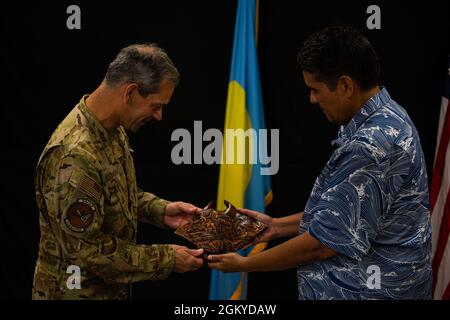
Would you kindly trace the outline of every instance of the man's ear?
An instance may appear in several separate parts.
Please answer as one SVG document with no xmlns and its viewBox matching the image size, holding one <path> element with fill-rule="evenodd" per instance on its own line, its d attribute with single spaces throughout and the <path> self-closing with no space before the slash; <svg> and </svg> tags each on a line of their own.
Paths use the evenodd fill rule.
<svg viewBox="0 0 450 320">
<path fill-rule="evenodd" d="M 343 95 L 347 98 L 350 98 L 354 93 L 355 88 L 355 84 L 352 78 L 346 75 L 342 75 L 338 80 L 337 86 L 339 91 Z"/>
<path fill-rule="evenodd" d="M 138 87 L 136 83 L 130 83 L 126 85 L 123 94 L 123 99 L 126 104 L 131 104 L 133 97 L 137 91 Z"/>
</svg>

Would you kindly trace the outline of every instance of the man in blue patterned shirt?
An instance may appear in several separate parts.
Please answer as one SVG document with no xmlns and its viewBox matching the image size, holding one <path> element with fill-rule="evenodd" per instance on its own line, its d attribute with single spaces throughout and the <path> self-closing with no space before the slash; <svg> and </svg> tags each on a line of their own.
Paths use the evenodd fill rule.
<svg viewBox="0 0 450 320">
<path fill-rule="evenodd" d="M 293 236 L 290 240 L 254 256 L 243 257 L 234 253 L 209 256 L 209 266 L 226 272 L 279 270 L 297 266 L 299 299 L 431 299 L 431 234 L 426 166 L 417 131 L 405 110 L 392 99 L 386 89 L 378 85 L 380 69 L 376 53 L 368 40 L 352 27 L 346 26 L 328 27 L 314 34 L 306 40 L 298 56 L 298 60 L 306 85 L 311 90 L 310 101 L 320 106 L 329 121 L 341 125 L 337 139 L 332 142 L 335 148 L 331 157 L 315 183 L 304 212 L 281 218 L 273 218 L 258 212 L 242 209 L 241 211 L 268 224 L 270 228 L 258 238 L 256 242 L 267 241 L 278 237 Z"/>
</svg>

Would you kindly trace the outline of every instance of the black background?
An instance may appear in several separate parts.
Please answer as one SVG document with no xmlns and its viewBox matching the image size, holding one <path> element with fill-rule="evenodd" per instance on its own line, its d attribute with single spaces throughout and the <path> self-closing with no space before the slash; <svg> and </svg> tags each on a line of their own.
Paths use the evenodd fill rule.
<svg viewBox="0 0 450 320">
<path fill-rule="evenodd" d="M 55 1 L 2 4 L 0 11 L 1 21 L 1 127 L 2 149 L 0 239 L 1 298 L 29 299 L 39 239 L 38 214 L 34 196 L 34 169 L 41 151 L 54 129 L 85 93 L 92 92 L 101 81 L 109 63 L 121 48 L 134 42 L 155 42 L 165 48 L 181 73 L 181 81 L 160 123 L 152 123 L 135 134 L 130 134 L 139 186 L 169 200 L 182 200 L 202 206 L 216 197 L 219 167 L 204 165 L 173 165 L 170 158 L 170 151 L 176 143 L 169 140 L 175 128 L 185 128 L 193 133 L 193 121 L 203 121 L 203 130 L 223 127 L 235 17 L 236 1 L 148 1 L 109 2 Z M 337 127 L 328 123 L 319 109 L 310 105 L 307 92 L 296 66 L 296 54 L 306 36 L 320 28 L 336 22 L 352 23 L 364 32 L 378 52 L 382 66 L 382 82 L 396 101 L 406 108 L 418 128 L 430 173 L 434 155 L 440 102 L 450 45 L 450 4 L 444 1 L 411 2 L 407 1 L 288 1 L 262 0 L 260 4 L 259 59 L 267 128 L 280 128 L 280 170 L 272 179 L 274 200 L 267 210 L 274 218 L 303 210 L 315 179 L 330 155 L 330 142 L 336 135 Z M 135 283 L 132 296 L 137 299 L 171 299 L 194 300 L 208 298 L 210 271 L 205 267 L 198 271 L 181 275 L 173 274 L 167 281 Z M 294 269 L 278 272 L 254 273 L 249 276 L 248 299 L 297 299 L 296 273 Z M 139 231 L 139 243 L 183 243 L 180 238 L 143 224 Z M 381 9 L 381 30 L 367 30 L 366 25 L 366 7 L 377 3 Z M 66 25 L 66 9 L 72 3 L 81 7 L 81 30 L 67 30 Z"/>
</svg>

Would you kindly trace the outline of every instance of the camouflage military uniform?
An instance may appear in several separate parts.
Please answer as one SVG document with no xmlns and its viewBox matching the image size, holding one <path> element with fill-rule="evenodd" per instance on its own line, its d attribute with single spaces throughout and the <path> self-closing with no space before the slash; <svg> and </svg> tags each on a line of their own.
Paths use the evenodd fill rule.
<svg viewBox="0 0 450 320">
<path fill-rule="evenodd" d="M 167 278 L 172 271 L 174 260 L 173 250 L 167 245 L 136 245 L 137 219 L 164 228 L 162 218 L 167 202 L 150 193 L 143 192 L 136 187 L 135 171 L 126 133 L 123 127 L 107 131 L 86 107 L 85 96 L 58 127 L 51 137 L 40 158 L 36 171 L 35 182 L 37 203 L 40 211 L 40 245 L 33 286 L 33 299 L 127 299 L 129 293 L 128 287 L 130 283 L 143 280 L 157 280 Z M 66 283 L 71 274 L 66 272 L 69 265 L 79 266 L 81 271 L 81 289 L 69 289 Z"/>
</svg>

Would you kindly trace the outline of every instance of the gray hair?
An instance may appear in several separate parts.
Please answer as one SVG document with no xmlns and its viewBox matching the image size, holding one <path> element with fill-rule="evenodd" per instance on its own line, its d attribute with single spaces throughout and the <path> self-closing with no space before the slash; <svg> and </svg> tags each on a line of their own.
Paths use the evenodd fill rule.
<svg viewBox="0 0 450 320">
<path fill-rule="evenodd" d="M 158 92 L 160 83 L 164 80 L 171 82 L 176 86 L 179 81 L 179 73 L 173 63 L 164 50 L 154 43 L 148 43 L 144 44 L 133 44 L 122 49 L 114 60 L 110 64 L 106 72 L 105 81 L 107 85 L 115 86 L 127 83 L 136 83 L 140 94 L 145 97 L 149 94 Z"/>
</svg>

